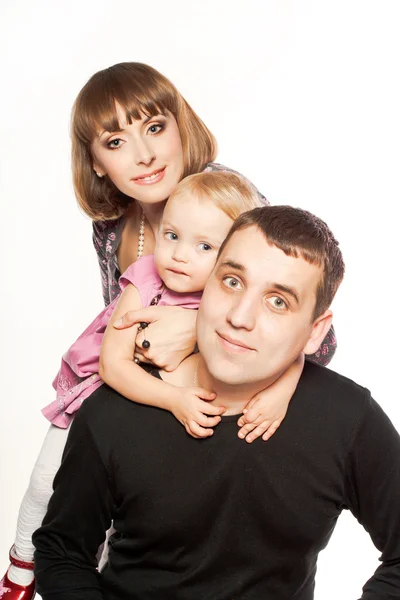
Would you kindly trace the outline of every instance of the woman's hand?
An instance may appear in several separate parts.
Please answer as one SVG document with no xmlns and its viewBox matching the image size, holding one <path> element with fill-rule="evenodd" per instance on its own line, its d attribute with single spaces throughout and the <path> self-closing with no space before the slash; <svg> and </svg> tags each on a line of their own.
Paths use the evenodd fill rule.
<svg viewBox="0 0 400 600">
<path fill-rule="evenodd" d="M 145 308 L 128 312 L 113 325 L 118 329 L 124 329 L 144 321 L 149 324 L 145 329 L 139 332 L 136 338 L 136 345 L 134 357 L 142 362 L 151 363 L 167 371 L 174 371 L 186 357 L 193 353 L 196 343 L 196 327 L 197 311 L 173 306 L 152 306 Z M 150 342 L 150 347 L 146 350 L 142 345 L 145 339 Z"/>
</svg>

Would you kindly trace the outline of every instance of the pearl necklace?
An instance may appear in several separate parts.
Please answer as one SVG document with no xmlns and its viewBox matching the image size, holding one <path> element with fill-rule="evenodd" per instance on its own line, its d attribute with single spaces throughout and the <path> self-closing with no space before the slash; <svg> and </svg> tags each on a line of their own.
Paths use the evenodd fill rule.
<svg viewBox="0 0 400 600">
<path fill-rule="evenodd" d="M 140 222 L 139 231 L 138 245 L 137 252 L 137 259 L 139 259 L 143 254 L 144 245 L 145 231 L 145 214 L 143 208 Z"/>
</svg>

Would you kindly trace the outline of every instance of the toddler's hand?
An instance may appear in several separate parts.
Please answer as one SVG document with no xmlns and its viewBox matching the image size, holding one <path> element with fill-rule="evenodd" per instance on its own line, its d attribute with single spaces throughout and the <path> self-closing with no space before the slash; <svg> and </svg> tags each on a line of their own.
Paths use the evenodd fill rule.
<svg viewBox="0 0 400 600">
<path fill-rule="evenodd" d="M 250 443 L 261 436 L 264 441 L 268 440 L 278 429 L 286 415 L 290 401 L 295 391 L 304 366 L 304 355 L 302 352 L 289 368 L 270 386 L 252 398 L 243 411 L 244 414 L 239 418 L 237 423 L 241 428 L 238 433 L 238 436 Z"/>
<path fill-rule="evenodd" d="M 211 436 L 214 432 L 212 428 L 216 426 L 221 420 L 220 416 L 227 410 L 223 407 L 217 407 L 208 403 L 216 398 L 216 394 L 203 388 L 195 387 L 191 388 L 177 388 L 177 396 L 171 407 L 171 411 L 174 415 L 184 426 L 188 434 L 195 438 L 203 438 Z"/>
<path fill-rule="evenodd" d="M 286 414 L 288 406 L 288 400 L 282 401 L 272 397 L 268 391 L 264 391 L 252 398 L 245 408 L 242 415 L 238 420 L 237 425 L 242 428 L 238 431 L 238 436 L 250 443 L 261 436 L 265 442 L 275 433 L 281 424 Z"/>
</svg>

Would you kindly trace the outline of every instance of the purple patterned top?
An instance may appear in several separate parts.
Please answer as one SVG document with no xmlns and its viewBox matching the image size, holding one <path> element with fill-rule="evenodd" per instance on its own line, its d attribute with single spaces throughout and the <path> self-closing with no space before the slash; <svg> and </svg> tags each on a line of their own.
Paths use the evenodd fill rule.
<svg viewBox="0 0 400 600">
<path fill-rule="evenodd" d="M 98 258 L 101 273 L 102 289 L 105 306 L 111 303 L 118 295 L 120 291 L 118 282 L 121 275 L 118 264 L 117 257 L 117 250 L 121 241 L 122 234 L 125 223 L 125 218 L 123 215 L 117 219 L 105 221 L 97 221 L 93 222 L 93 242 Z M 318 351 L 313 355 L 307 357 L 307 359 L 320 365 L 325 366 L 330 362 L 336 350 L 337 345 L 335 333 L 332 327 Z M 238 172 L 218 163 L 210 163 L 206 166 L 205 171 L 229 171 L 237 174 L 243 176 Z M 268 200 L 255 188 L 263 204 L 268 205 Z"/>
</svg>

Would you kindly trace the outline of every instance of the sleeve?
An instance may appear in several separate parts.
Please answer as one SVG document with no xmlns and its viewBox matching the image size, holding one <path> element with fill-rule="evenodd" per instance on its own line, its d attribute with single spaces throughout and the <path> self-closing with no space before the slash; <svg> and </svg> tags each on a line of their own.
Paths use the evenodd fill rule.
<svg viewBox="0 0 400 600">
<path fill-rule="evenodd" d="M 110 526 L 112 517 L 112 496 L 107 472 L 81 410 L 72 424 L 65 449 L 61 466 L 54 480 L 54 492 L 50 500 L 47 513 L 41 526 L 34 534 L 32 539 L 36 549 L 34 557 L 36 585 L 36 591 L 45 600 L 103 600 L 100 582 L 100 576 L 96 569 L 97 565 L 96 554 L 105 537 L 105 533 Z"/>
<path fill-rule="evenodd" d="M 336 351 L 337 345 L 335 330 L 332 326 L 317 352 L 311 355 L 306 356 L 306 359 L 313 363 L 317 364 L 321 366 L 327 366 L 332 359 Z"/>
<path fill-rule="evenodd" d="M 370 535 L 375 546 L 381 553 L 381 564 L 364 586 L 361 600 L 392 600 L 400 598 L 400 439 L 399 435 L 387 416 L 367 392 L 367 407 L 355 436 L 348 459 L 346 494 L 348 507 Z"/>
<path fill-rule="evenodd" d="M 104 246 L 106 237 L 106 230 L 107 222 L 98 222 L 94 221 L 92 225 L 93 229 L 92 239 L 97 256 L 100 269 L 103 299 L 106 307 L 111 301 L 109 287 L 109 279 L 106 255 L 106 251 Z"/>
</svg>

